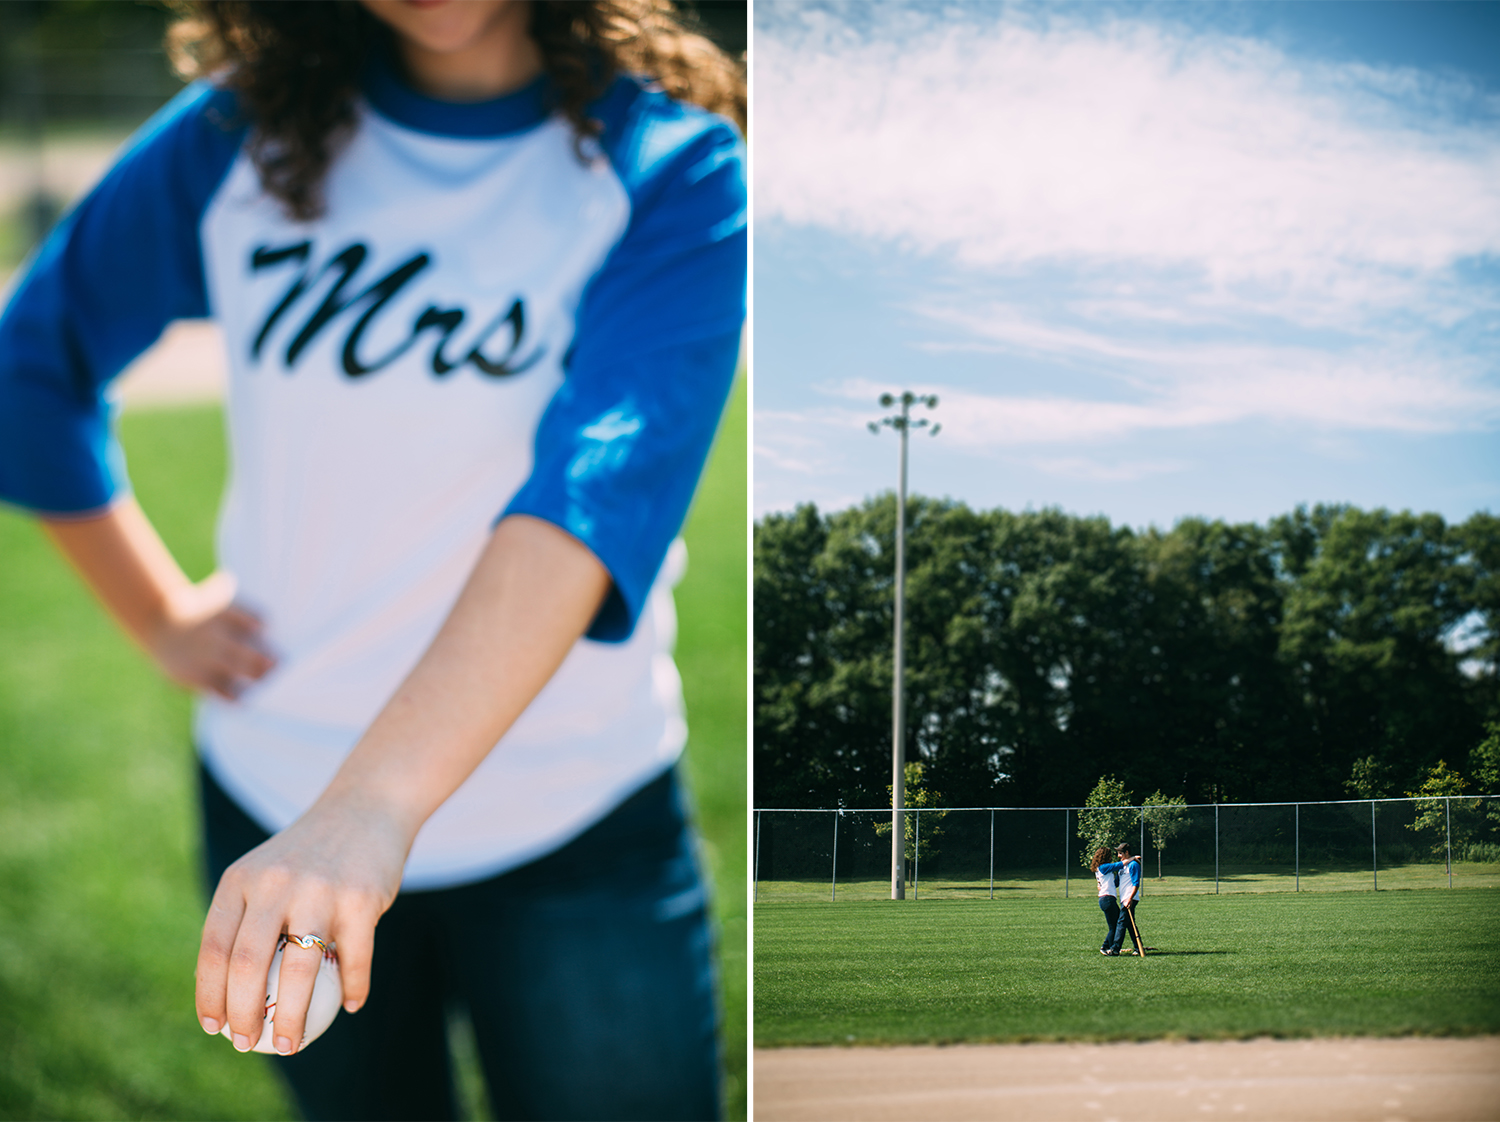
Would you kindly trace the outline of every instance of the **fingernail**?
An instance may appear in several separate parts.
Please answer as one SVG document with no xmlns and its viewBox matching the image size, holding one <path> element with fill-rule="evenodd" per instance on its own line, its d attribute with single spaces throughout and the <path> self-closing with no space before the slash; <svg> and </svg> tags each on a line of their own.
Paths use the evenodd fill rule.
<svg viewBox="0 0 1500 1122">
<path fill-rule="evenodd" d="M 291 1054 L 293 1047 L 291 1040 L 283 1036 L 277 1036 L 275 1039 L 275 1047 L 278 1053 L 285 1055 Z"/>
<path fill-rule="evenodd" d="M 203 1017 L 201 1023 L 205 1032 L 211 1035 L 217 1035 L 221 1030 L 222 1026 L 218 1021 L 210 1017 Z"/>
<path fill-rule="evenodd" d="M 234 1033 L 232 1037 L 233 1045 L 239 1052 L 247 1052 L 251 1047 L 251 1042 L 247 1035 L 238 1033 Z"/>
<path fill-rule="evenodd" d="M 344 1008 L 347 1012 L 352 1014 L 357 1012 L 361 1006 L 360 1003 L 351 999 L 351 1000 L 345 1002 Z"/>
</svg>

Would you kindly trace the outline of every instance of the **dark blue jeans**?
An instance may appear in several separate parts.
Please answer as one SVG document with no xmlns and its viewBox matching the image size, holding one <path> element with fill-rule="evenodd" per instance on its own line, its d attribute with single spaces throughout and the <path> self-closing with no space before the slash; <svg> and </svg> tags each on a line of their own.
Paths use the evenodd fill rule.
<svg viewBox="0 0 1500 1122">
<path fill-rule="evenodd" d="M 575 840 L 531 864 L 482 882 L 449 889 L 402 893 L 377 926 L 370 998 L 357 1015 L 341 1013 L 329 1031 L 298 1056 L 272 1058 L 308 1119 L 453 1119 L 458 1114 L 446 1028 L 449 1008 L 465 1008 L 471 1018 L 494 1111 L 498 1119 L 717 1119 L 720 1108 L 716 991 L 706 900 L 674 770 L 668 770 Z M 207 872 L 211 890 L 232 861 L 269 836 L 202 770 Z"/>
<path fill-rule="evenodd" d="M 1126 936 L 1130 937 L 1133 948 L 1139 950 L 1135 937 L 1131 929 L 1131 921 L 1135 919 L 1136 900 L 1127 907 L 1118 908 L 1118 916 L 1113 941 L 1114 949 L 1121 950 Z"/>
<path fill-rule="evenodd" d="M 1119 945 L 1114 938 L 1119 917 L 1119 910 L 1117 898 L 1113 896 L 1099 896 L 1098 901 L 1107 923 L 1107 933 L 1100 950 L 1117 950 Z"/>
</svg>

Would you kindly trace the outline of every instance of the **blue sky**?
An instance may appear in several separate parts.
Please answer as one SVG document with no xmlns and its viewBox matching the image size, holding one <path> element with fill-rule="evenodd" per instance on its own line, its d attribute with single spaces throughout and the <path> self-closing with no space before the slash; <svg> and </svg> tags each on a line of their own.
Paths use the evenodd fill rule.
<svg viewBox="0 0 1500 1122">
<path fill-rule="evenodd" d="M 907 388 L 939 395 L 940 436 L 912 438 L 912 492 L 953 497 L 979 508 L 1057 507 L 1136 526 L 1170 526 L 1185 514 L 1257 522 L 1307 501 L 1436 511 L 1455 522 L 1500 502 L 1500 3 L 820 4 L 759 0 L 754 45 L 754 514 L 810 501 L 833 510 L 895 485 L 896 437 L 868 433 L 880 393 Z"/>
</svg>

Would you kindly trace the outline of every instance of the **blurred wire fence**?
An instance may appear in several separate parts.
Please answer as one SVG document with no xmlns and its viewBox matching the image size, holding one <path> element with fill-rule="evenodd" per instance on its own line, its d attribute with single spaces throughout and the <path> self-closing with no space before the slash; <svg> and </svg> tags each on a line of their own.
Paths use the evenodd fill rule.
<svg viewBox="0 0 1500 1122">
<path fill-rule="evenodd" d="M 1094 880 L 1082 858 L 1090 846 L 1080 835 L 1080 816 L 1111 812 L 1118 827 L 1111 843 L 1126 842 L 1143 858 L 1143 894 L 1174 894 L 1356 890 L 1425 887 L 1500 887 L 1500 795 L 1319 802 L 1189 805 L 1176 807 L 926 808 L 905 810 L 907 896 L 919 899 L 1094 895 Z M 881 899 L 890 897 L 892 810 L 812 810 L 758 809 L 754 811 L 753 867 L 755 901 Z"/>
</svg>

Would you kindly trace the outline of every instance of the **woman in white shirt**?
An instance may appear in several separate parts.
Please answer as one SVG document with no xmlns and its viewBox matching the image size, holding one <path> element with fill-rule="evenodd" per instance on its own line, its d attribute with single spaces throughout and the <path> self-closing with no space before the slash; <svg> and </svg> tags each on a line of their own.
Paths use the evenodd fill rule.
<svg viewBox="0 0 1500 1122">
<path fill-rule="evenodd" d="M 399 0 L 281 4 L 198 0 L 174 36 L 200 79 L 150 122 L 38 252 L 0 319 L 0 500 L 31 510 L 123 625 L 177 682 L 203 693 L 195 731 L 202 762 L 206 858 L 214 891 L 197 968 L 197 1016 L 244 1052 L 264 1035 L 267 968 L 285 935 L 272 1035 L 280 1066 L 307 1117 L 441 1117 L 455 1111 L 443 1018 L 450 1002 L 469 1007 L 496 1111 L 503 1116 L 702 1118 L 718 1111 L 712 936 L 673 768 L 687 735 L 671 648 L 673 546 L 734 376 L 746 285 L 746 199 L 738 116 L 744 85 L 733 62 L 677 24 L 667 0 Z M 219 526 L 221 576 L 190 584 L 131 497 L 110 430 L 107 384 L 174 319 L 213 315 L 223 326 L 230 359 L 231 482 Z M 346 1010 L 308 1058 L 300 1055 L 313 977 L 336 944 Z"/>
<path fill-rule="evenodd" d="M 1119 956 L 1119 944 L 1116 935 L 1120 911 L 1118 901 L 1118 867 L 1116 863 L 1105 864 L 1108 854 L 1107 848 L 1099 847 L 1093 856 L 1091 866 L 1097 881 L 1099 907 L 1104 914 L 1107 925 L 1106 937 L 1100 949 L 1102 954 L 1108 956 Z"/>
</svg>

